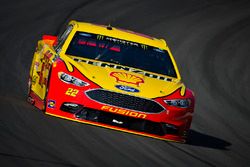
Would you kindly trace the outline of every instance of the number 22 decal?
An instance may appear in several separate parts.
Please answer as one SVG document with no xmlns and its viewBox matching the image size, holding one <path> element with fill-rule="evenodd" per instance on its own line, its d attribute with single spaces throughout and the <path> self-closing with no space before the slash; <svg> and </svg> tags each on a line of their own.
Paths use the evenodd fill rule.
<svg viewBox="0 0 250 167">
<path fill-rule="evenodd" d="M 76 97 L 77 93 L 78 95 L 79 90 L 71 88 L 68 88 L 66 92 L 64 93 L 67 95 L 74 97 Z"/>
</svg>

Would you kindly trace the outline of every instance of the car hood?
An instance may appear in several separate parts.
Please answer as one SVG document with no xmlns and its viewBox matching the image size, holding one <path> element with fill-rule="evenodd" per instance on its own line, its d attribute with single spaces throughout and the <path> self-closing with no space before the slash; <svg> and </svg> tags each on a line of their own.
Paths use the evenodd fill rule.
<svg viewBox="0 0 250 167">
<path fill-rule="evenodd" d="M 168 78 L 165 76 L 144 71 L 119 65 L 92 60 L 84 59 L 73 57 L 63 56 L 66 63 L 68 69 L 73 69 L 72 65 L 76 67 L 81 73 L 91 81 L 98 85 L 102 88 L 112 91 L 138 96 L 148 98 L 155 98 L 169 95 L 181 87 L 181 92 L 185 92 L 185 87 L 183 83 L 178 79 Z"/>
</svg>

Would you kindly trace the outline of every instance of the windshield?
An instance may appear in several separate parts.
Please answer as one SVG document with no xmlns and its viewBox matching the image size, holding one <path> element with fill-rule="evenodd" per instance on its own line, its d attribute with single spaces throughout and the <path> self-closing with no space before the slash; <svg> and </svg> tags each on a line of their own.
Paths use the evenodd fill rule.
<svg viewBox="0 0 250 167">
<path fill-rule="evenodd" d="M 111 37 L 101 35 L 82 32 L 76 32 L 68 48 L 67 49 L 66 54 L 91 59 L 107 62 L 113 63 L 144 70 L 173 77 L 176 77 L 176 73 L 173 64 L 167 51 L 162 49 L 138 43 L 133 42 Z"/>
</svg>

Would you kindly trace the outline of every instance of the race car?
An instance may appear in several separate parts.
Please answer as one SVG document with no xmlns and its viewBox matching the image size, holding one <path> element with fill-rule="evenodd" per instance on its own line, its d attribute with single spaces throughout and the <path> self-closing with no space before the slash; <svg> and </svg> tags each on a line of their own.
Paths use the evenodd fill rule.
<svg viewBox="0 0 250 167">
<path fill-rule="evenodd" d="M 28 102 L 35 106 L 49 115 L 74 121 L 121 131 L 168 141 L 185 142 L 187 137 L 187 133 L 191 125 L 195 102 L 193 92 L 182 83 L 180 74 L 175 61 L 165 40 L 123 29 L 110 26 L 100 25 L 90 23 L 80 22 L 73 20 L 68 25 L 63 32 L 57 36 L 45 35 L 39 40 L 35 51 L 30 70 L 28 84 Z"/>
</svg>

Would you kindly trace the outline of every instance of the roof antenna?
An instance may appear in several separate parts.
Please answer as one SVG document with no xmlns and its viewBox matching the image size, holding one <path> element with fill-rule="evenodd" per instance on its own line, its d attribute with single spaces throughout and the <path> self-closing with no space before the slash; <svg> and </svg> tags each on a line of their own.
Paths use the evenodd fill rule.
<svg viewBox="0 0 250 167">
<path fill-rule="evenodd" d="M 110 23 L 107 27 L 108 30 L 112 30 L 112 27 Z"/>
</svg>

